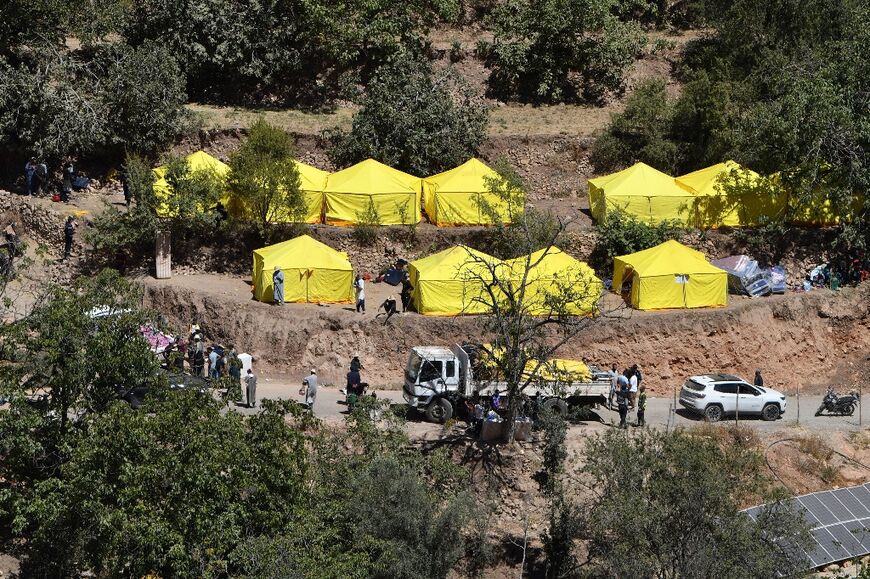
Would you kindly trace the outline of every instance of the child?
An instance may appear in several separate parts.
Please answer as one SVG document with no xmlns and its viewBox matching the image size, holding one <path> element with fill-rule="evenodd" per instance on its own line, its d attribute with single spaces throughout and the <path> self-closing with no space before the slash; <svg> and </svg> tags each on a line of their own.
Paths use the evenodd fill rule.
<svg viewBox="0 0 870 579">
<path fill-rule="evenodd" d="M 639 393 L 637 403 L 637 426 L 641 427 L 645 426 L 645 412 L 647 397 L 645 391 L 645 386 L 641 385 L 639 389 Z"/>
</svg>

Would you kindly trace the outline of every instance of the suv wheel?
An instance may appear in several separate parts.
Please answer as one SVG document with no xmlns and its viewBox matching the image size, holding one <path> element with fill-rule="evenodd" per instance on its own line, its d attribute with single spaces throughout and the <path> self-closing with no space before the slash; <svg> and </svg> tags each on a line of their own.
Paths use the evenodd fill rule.
<svg viewBox="0 0 870 579">
<path fill-rule="evenodd" d="M 708 422 L 717 422 L 722 418 L 723 414 L 723 410 L 721 406 L 717 405 L 710 405 L 705 408 L 704 415 Z"/>
<path fill-rule="evenodd" d="M 780 407 L 776 404 L 771 403 L 766 405 L 762 408 L 761 418 L 766 421 L 771 421 L 775 420 L 780 417 L 781 413 Z"/>
</svg>

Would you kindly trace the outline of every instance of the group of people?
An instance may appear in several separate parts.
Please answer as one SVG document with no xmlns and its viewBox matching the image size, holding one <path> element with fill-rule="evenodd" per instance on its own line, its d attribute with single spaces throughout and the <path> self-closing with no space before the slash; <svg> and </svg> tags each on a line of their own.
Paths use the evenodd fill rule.
<svg viewBox="0 0 870 579">
<path fill-rule="evenodd" d="M 645 426 L 645 414 L 647 399 L 645 387 L 642 383 L 642 372 L 636 363 L 619 374 L 616 364 L 613 364 L 610 371 L 611 379 L 611 387 L 609 402 L 611 409 L 615 405 L 619 413 L 620 419 L 619 428 L 628 428 L 627 417 L 630 410 L 637 410 L 637 419 L 636 426 L 641 427 Z"/>
<path fill-rule="evenodd" d="M 48 192 L 50 189 L 50 177 L 47 165 L 44 161 L 37 161 L 36 157 L 31 157 L 26 163 L 24 168 L 25 188 L 25 195 L 34 196 Z M 67 159 L 62 166 L 59 192 L 55 200 L 65 202 L 69 202 L 70 196 L 74 188 L 77 177 L 71 160 Z"/>
<path fill-rule="evenodd" d="M 192 325 L 188 340 L 176 335 L 174 341 L 166 347 L 163 354 L 168 366 L 174 368 L 180 372 L 184 371 L 185 360 L 188 362 L 191 374 L 198 377 L 206 377 L 212 380 L 218 380 L 227 375 L 233 379 L 233 384 L 228 390 L 228 395 L 237 385 L 241 385 L 243 364 L 233 344 L 227 349 L 216 345 L 206 347 L 201 329 L 196 325 Z M 243 401 L 247 407 L 252 408 L 256 407 L 256 392 L 257 378 L 249 367 L 244 378 L 246 400 Z"/>
</svg>

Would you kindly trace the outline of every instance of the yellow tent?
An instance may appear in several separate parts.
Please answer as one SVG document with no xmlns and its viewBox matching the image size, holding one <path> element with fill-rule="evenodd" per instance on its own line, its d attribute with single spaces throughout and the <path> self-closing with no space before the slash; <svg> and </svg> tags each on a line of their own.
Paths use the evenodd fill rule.
<svg viewBox="0 0 870 579">
<path fill-rule="evenodd" d="M 785 196 L 773 194 L 764 187 L 763 181 L 757 173 L 741 166 L 733 161 L 730 160 L 675 178 L 678 185 L 696 196 L 693 214 L 693 225 L 702 228 L 714 228 L 722 226 L 752 226 L 760 224 L 763 217 L 774 218 L 782 213 L 785 207 Z M 746 193 L 738 193 L 738 188 L 746 188 Z"/>
<path fill-rule="evenodd" d="M 325 218 L 327 223 L 335 225 L 349 225 L 357 222 L 359 214 L 364 214 L 373 202 L 379 218 L 378 223 L 382 225 L 405 224 L 420 222 L 420 208 L 421 186 L 420 179 L 387 166 L 372 159 L 367 159 L 348 168 L 329 175 L 325 189 Z"/>
<path fill-rule="evenodd" d="M 630 280 L 632 284 L 629 300 L 630 306 L 643 310 L 674 308 L 691 308 L 727 305 L 727 273 L 707 262 L 704 254 L 671 240 L 649 249 L 628 255 L 614 258 L 613 289 L 619 293 L 624 282 Z"/>
<path fill-rule="evenodd" d="M 491 225 L 495 223 L 490 212 L 482 210 L 482 205 L 486 204 L 494 210 L 499 217 L 498 222 L 510 223 L 515 215 L 521 214 L 524 208 L 518 200 L 518 207 L 510 207 L 508 202 L 489 192 L 488 178 L 498 178 L 498 173 L 477 159 L 473 158 L 455 168 L 435 175 L 422 180 L 424 208 L 430 221 L 438 226 L 461 225 Z"/>
<path fill-rule="evenodd" d="M 417 312 L 429 315 L 442 315 L 475 314 L 488 312 L 492 298 L 486 293 L 485 282 L 492 277 L 492 268 L 498 276 L 504 264 L 501 260 L 465 246 L 459 245 L 409 263 L 409 275 L 412 286 L 412 301 Z"/>
<path fill-rule="evenodd" d="M 283 270 L 285 278 L 284 285 L 284 300 L 289 302 L 349 303 L 353 302 L 353 269 L 345 253 L 337 251 L 305 234 L 294 239 L 255 250 L 253 254 L 253 271 L 254 295 L 257 300 L 265 302 L 273 302 L 273 290 L 272 277 L 276 268 Z"/>
<path fill-rule="evenodd" d="M 692 193 L 677 185 L 672 177 L 643 163 L 637 163 L 623 171 L 589 180 L 589 204 L 592 215 L 598 222 L 604 222 L 608 211 L 620 210 L 650 224 L 655 224 L 665 220 L 677 220 L 683 223 L 689 222 L 695 197 Z"/>
<path fill-rule="evenodd" d="M 226 177 L 230 170 L 229 166 L 204 151 L 197 151 L 185 157 L 189 173 L 212 172 L 219 177 Z M 156 178 L 153 188 L 158 203 L 157 214 L 161 217 L 171 217 L 168 201 L 173 192 L 166 178 L 167 166 L 160 166 L 152 170 Z M 227 208 L 231 202 L 229 196 L 226 192 L 220 201 Z M 203 211 L 208 208 L 202 208 Z"/>
<path fill-rule="evenodd" d="M 329 173 L 320 169 L 298 161 L 294 161 L 300 177 L 300 188 L 305 200 L 306 210 L 304 216 L 304 223 L 321 223 L 323 215 L 324 195 L 324 191 Z M 287 222 L 291 219 L 285 214 L 279 214 L 274 221 L 279 222 Z"/>
<path fill-rule="evenodd" d="M 602 284 L 588 265 L 556 248 L 548 248 L 531 254 L 528 259 L 524 256 L 506 261 L 515 284 L 520 284 L 528 266 L 528 272 L 526 280 L 526 294 L 524 300 L 529 314 L 536 315 L 546 315 L 551 313 L 555 304 L 559 308 L 564 307 L 566 313 L 574 315 L 586 315 L 594 312 L 602 292 Z M 563 304 L 554 294 L 561 291 L 570 292 L 571 302 Z"/>
<path fill-rule="evenodd" d="M 545 381 L 564 382 L 587 382 L 592 380 L 592 373 L 586 364 L 581 361 L 565 359 L 551 359 L 542 364 L 538 372 L 538 376 Z"/>
</svg>

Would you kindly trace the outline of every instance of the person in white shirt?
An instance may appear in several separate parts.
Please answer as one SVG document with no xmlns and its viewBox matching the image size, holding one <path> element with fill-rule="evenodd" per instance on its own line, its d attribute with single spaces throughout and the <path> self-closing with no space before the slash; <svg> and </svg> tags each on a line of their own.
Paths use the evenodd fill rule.
<svg viewBox="0 0 870 579">
<path fill-rule="evenodd" d="M 629 389 L 630 407 L 633 409 L 635 406 L 638 393 L 638 381 L 636 373 L 632 373 L 629 379 Z"/>
<path fill-rule="evenodd" d="M 356 309 L 358 313 L 365 313 L 365 302 L 364 281 L 361 275 L 357 275 L 354 283 L 354 287 L 356 292 Z"/>
</svg>

